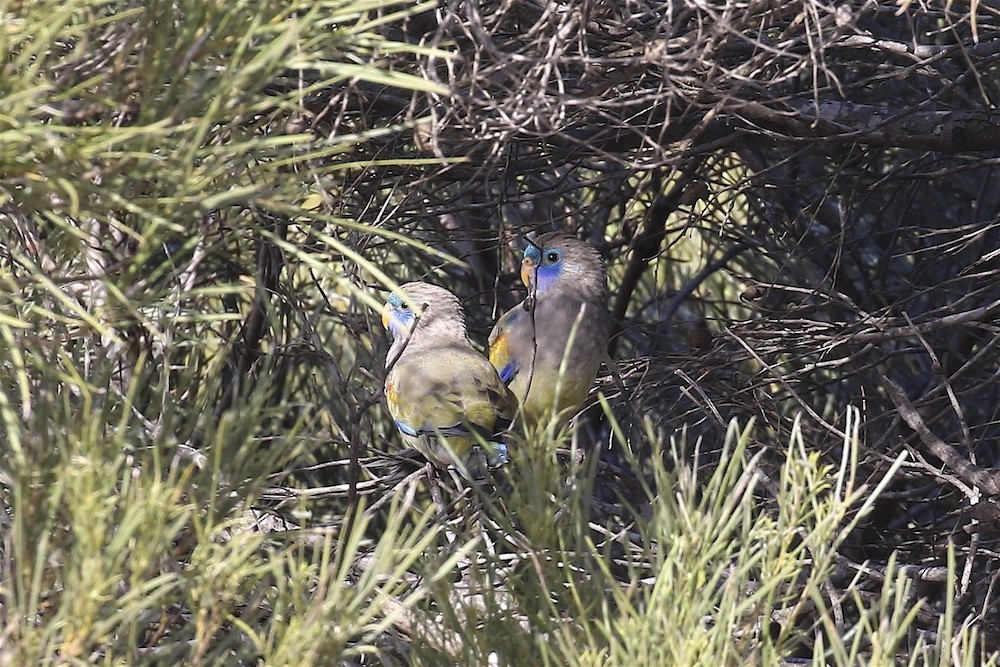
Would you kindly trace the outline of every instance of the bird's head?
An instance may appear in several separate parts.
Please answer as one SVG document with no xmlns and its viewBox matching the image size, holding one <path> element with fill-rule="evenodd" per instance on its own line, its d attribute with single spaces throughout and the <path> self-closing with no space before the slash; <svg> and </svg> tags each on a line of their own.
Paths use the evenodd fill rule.
<svg viewBox="0 0 1000 667">
<path fill-rule="evenodd" d="M 410 282 L 388 296 L 382 310 L 382 324 L 396 340 L 411 337 L 416 330 L 424 331 L 433 329 L 445 334 L 465 335 L 464 315 L 459 300 L 448 290 L 431 284 L 419 282 Z"/>
<path fill-rule="evenodd" d="M 533 237 L 529 235 L 526 239 L 527 245 L 524 251 L 521 267 L 521 279 L 531 294 L 543 295 L 550 292 L 577 293 L 583 295 L 601 296 L 607 293 L 605 268 L 598 251 L 585 241 L 557 232 Z"/>
<path fill-rule="evenodd" d="M 382 325 L 395 338 L 408 333 L 416 319 L 414 314 L 415 308 L 399 293 L 393 293 L 388 296 L 382 311 Z"/>
</svg>

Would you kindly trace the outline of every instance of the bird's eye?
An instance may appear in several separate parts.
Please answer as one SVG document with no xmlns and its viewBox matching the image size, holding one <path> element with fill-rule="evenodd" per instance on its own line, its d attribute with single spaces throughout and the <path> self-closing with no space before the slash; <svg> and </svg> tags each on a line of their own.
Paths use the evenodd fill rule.
<svg viewBox="0 0 1000 667">
<path fill-rule="evenodd" d="M 409 308 L 410 308 L 408 304 L 404 302 L 403 301 L 400 305 L 400 308 L 405 311 L 409 310 Z"/>
<path fill-rule="evenodd" d="M 550 251 L 546 254 L 545 258 L 548 263 L 553 263 L 557 262 L 559 258 L 559 254 L 555 251 Z"/>
</svg>

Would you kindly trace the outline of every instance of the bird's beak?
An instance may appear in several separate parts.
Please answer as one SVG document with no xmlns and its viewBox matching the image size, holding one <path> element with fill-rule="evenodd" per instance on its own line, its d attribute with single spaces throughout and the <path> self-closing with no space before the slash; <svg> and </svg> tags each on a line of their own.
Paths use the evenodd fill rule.
<svg viewBox="0 0 1000 667">
<path fill-rule="evenodd" d="M 382 317 L 381 319 L 384 329 L 389 330 L 391 315 L 391 308 L 390 304 L 386 303 L 383 307 L 382 312 Z"/>
<path fill-rule="evenodd" d="M 520 275 L 522 283 L 530 290 L 532 290 L 534 284 L 536 269 L 536 264 L 529 258 L 525 257 L 522 261 L 521 266 Z"/>
</svg>

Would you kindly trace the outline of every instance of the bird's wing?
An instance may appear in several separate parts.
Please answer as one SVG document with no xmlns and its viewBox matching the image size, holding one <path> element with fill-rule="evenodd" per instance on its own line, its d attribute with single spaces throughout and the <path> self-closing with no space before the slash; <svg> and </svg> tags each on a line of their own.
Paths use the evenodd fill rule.
<svg viewBox="0 0 1000 667">
<path fill-rule="evenodd" d="M 507 427 L 513 412 L 512 397 L 486 359 L 470 347 L 466 350 L 455 345 L 443 348 L 431 348 L 412 355 L 404 355 L 395 366 L 387 379 L 386 386 L 387 403 L 398 428 L 406 435 L 417 436 L 434 434 L 448 436 L 472 436 L 478 434 L 487 440 Z"/>
<path fill-rule="evenodd" d="M 509 385 L 517 373 L 519 366 L 519 360 L 512 345 L 512 338 L 517 338 L 516 331 L 526 315 L 521 306 L 515 306 L 499 319 L 491 332 L 488 341 L 488 351 L 489 359 L 499 375 L 500 379 L 505 385 Z"/>
</svg>

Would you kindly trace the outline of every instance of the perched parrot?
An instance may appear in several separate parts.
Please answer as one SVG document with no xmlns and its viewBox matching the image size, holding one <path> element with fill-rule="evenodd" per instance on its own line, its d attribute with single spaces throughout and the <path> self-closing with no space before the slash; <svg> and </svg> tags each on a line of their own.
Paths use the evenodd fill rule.
<svg viewBox="0 0 1000 667">
<path fill-rule="evenodd" d="M 389 411 L 405 442 L 438 466 L 454 466 L 468 479 L 482 479 L 487 467 L 495 467 L 508 461 L 506 444 L 500 434 L 509 426 L 517 403 L 483 354 L 474 349 L 467 336 L 463 310 L 458 298 L 444 288 L 420 282 L 410 282 L 389 296 L 383 309 L 382 322 L 391 335 L 392 342 L 386 361 L 385 393 Z"/>
<path fill-rule="evenodd" d="M 611 320 L 608 310 L 609 296 L 604 265 L 598 252 L 587 243 L 561 233 L 551 233 L 528 239 L 521 266 L 521 278 L 528 290 L 527 298 L 500 318 L 489 337 L 489 358 L 504 383 L 508 385 L 519 402 L 526 422 L 538 424 L 555 417 L 557 422 L 564 422 L 573 416 L 585 399 L 607 354 Z"/>
</svg>

